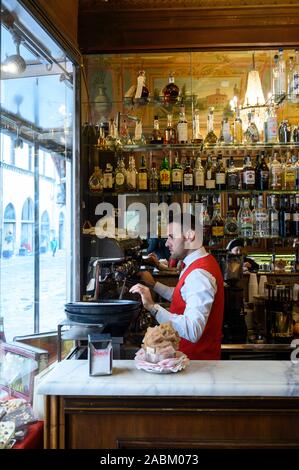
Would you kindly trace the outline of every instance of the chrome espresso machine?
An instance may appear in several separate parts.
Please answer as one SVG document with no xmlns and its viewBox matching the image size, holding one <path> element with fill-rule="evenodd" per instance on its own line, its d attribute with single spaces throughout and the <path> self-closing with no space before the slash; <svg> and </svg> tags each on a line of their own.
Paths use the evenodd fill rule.
<svg viewBox="0 0 299 470">
<path fill-rule="evenodd" d="M 142 259 L 142 240 L 138 238 L 125 238 L 120 239 L 112 238 L 99 238 L 95 236 L 86 237 L 83 253 L 88 253 L 84 264 L 86 287 L 84 301 L 65 304 L 66 319 L 58 325 L 58 360 L 61 360 L 63 340 L 72 340 L 76 343 L 73 350 L 66 359 L 87 359 L 87 345 L 88 335 L 101 334 L 105 338 L 112 338 L 113 354 L 115 359 L 126 357 L 124 353 L 124 346 L 128 332 L 135 333 L 135 337 L 138 338 L 138 332 L 143 332 L 151 322 L 151 317 L 144 311 L 138 294 L 132 294 L 128 291 L 132 285 L 139 282 L 138 275 Z"/>
</svg>

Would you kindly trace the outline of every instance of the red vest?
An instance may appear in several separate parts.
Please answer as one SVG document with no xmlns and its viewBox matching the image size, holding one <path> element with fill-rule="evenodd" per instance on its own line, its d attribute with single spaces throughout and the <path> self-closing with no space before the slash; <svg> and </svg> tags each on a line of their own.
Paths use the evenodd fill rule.
<svg viewBox="0 0 299 470">
<path fill-rule="evenodd" d="M 194 261 L 185 271 L 180 278 L 178 283 L 175 287 L 169 312 L 181 315 L 184 314 L 186 304 L 181 295 L 181 289 L 187 276 L 195 269 L 203 269 L 210 273 L 216 280 L 217 290 L 207 322 L 203 332 L 198 342 L 194 343 L 182 338 L 179 345 L 179 350 L 186 354 L 191 360 L 220 360 L 221 352 L 222 324 L 223 320 L 224 302 L 224 290 L 222 273 L 218 264 L 214 257 L 210 254 Z"/>
</svg>

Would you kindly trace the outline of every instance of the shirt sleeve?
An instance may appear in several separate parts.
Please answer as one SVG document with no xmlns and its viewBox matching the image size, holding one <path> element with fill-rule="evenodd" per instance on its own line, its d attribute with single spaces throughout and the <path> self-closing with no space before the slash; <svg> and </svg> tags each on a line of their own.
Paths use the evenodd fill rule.
<svg viewBox="0 0 299 470">
<path fill-rule="evenodd" d="M 171 301 L 173 295 L 174 289 L 174 287 L 170 287 L 163 284 L 159 282 L 156 282 L 154 287 L 153 290 L 159 295 L 165 299 L 169 301 Z"/>
<path fill-rule="evenodd" d="M 180 337 L 195 343 L 199 340 L 207 323 L 217 290 L 217 286 L 216 279 L 208 272 L 202 269 L 195 269 L 186 277 L 185 282 L 181 289 L 181 295 L 186 304 L 185 310 L 182 316 L 171 312 L 160 306 L 157 313 L 156 318 L 159 323 L 171 322 L 173 327 L 178 333 Z"/>
</svg>

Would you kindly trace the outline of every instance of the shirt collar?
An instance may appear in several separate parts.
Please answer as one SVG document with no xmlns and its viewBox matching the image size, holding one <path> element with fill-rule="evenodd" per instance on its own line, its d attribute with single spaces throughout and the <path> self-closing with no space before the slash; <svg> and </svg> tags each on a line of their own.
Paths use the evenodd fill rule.
<svg viewBox="0 0 299 470">
<path fill-rule="evenodd" d="M 201 258 L 207 255 L 208 254 L 203 246 L 202 247 L 194 251 L 186 256 L 183 261 L 185 265 L 185 269 L 192 263 L 196 260 Z"/>
</svg>

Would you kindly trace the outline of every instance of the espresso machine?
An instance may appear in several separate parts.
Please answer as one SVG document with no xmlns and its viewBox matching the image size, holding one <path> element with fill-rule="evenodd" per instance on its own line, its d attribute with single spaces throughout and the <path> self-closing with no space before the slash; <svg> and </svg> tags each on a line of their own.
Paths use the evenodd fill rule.
<svg viewBox="0 0 299 470">
<path fill-rule="evenodd" d="M 289 344 L 292 340 L 293 336 L 293 320 L 292 316 L 293 304 L 293 285 L 289 284 L 271 283 L 266 283 L 265 287 L 267 292 L 265 304 L 266 308 L 266 329 L 268 342 L 273 343 L 285 343 Z"/>
<path fill-rule="evenodd" d="M 128 291 L 132 285 L 139 282 L 138 275 L 142 259 L 142 249 L 143 243 L 140 238 L 99 238 L 94 236 L 85 238 L 84 253 L 89 255 L 85 257 L 86 287 L 82 302 L 73 302 L 65 305 L 66 319 L 58 325 L 58 360 L 61 360 L 62 340 L 75 340 L 75 347 L 67 359 L 87 359 L 87 340 L 89 335 L 102 335 L 103 339 L 112 338 L 113 353 L 114 359 L 129 358 L 123 354 L 125 341 L 128 335 L 140 331 L 144 332 L 151 320 L 149 315 L 144 311 L 138 294 L 132 294 Z M 140 336 L 140 343 L 143 336 L 143 332 Z"/>
</svg>

